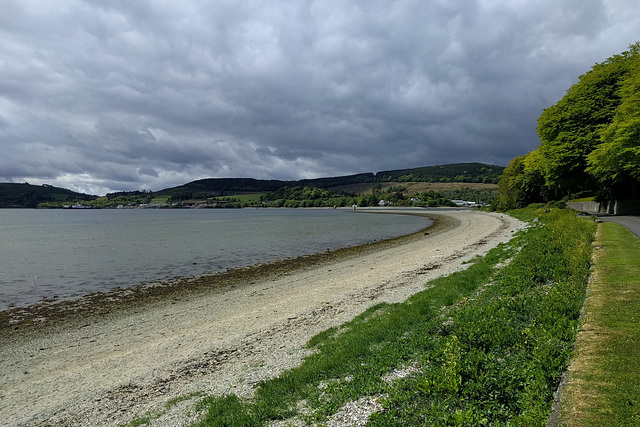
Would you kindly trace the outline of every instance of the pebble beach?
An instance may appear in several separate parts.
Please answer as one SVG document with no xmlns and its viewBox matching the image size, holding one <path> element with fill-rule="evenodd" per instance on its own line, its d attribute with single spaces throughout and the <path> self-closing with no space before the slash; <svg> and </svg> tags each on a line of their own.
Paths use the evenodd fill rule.
<svg viewBox="0 0 640 427">
<path fill-rule="evenodd" d="M 187 396 L 233 393 L 249 397 L 256 383 L 271 378 L 296 365 L 307 355 L 306 342 L 317 333 L 350 320 L 369 307 L 382 302 L 400 302 L 423 289 L 428 280 L 463 269 L 464 262 L 510 239 L 524 224 L 506 215 L 460 210 L 429 214 L 435 223 L 423 232 L 397 239 L 315 255 L 152 287 L 122 290 L 62 303 L 43 303 L 25 310 L 0 311 L 0 360 L 0 417 L 7 426 L 50 426 L 121 425 L 151 411 L 159 411 L 170 400 Z M 192 397 L 172 407 L 150 425 L 159 426 L 181 426 L 197 421 L 198 413 L 192 409 L 199 398 Z M 351 417 L 342 425 L 356 425 Z M 356 418 L 359 410 L 352 408 Z"/>
</svg>

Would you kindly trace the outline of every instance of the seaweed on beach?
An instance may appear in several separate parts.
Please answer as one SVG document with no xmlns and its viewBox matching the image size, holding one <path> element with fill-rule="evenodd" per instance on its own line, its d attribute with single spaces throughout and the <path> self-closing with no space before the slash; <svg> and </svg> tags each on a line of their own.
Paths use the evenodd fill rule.
<svg viewBox="0 0 640 427">
<path fill-rule="evenodd" d="M 427 229 L 408 235 L 361 245 L 244 267 L 193 277 L 177 277 L 163 282 L 138 284 L 123 288 L 117 288 L 107 292 L 97 292 L 75 299 L 62 300 L 51 298 L 26 307 L 15 307 L 0 311 L 0 332 L 7 336 L 14 334 L 41 333 L 52 327 L 63 327 L 85 323 L 93 318 L 118 315 L 134 308 L 138 310 L 156 304 L 173 303 L 185 298 L 197 298 L 201 292 L 216 292 L 235 287 L 243 286 L 262 279 L 288 274 L 296 270 L 307 268 L 349 257 L 356 257 L 382 248 L 405 243 L 412 240 L 425 238 L 451 226 L 451 219 L 440 215 L 430 213 L 422 215 L 432 218 L 433 224 Z"/>
</svg>

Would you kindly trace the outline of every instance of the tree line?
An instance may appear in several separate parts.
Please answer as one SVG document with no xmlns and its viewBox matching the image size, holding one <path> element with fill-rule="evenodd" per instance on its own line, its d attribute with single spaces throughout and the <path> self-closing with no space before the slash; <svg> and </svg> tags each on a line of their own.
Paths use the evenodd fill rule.
<svg viewBox="0 0 640 427">
<path fill-rule="evenodd" d="M 640 199 L 640 42 L 630 45 L 629 50 L 613 56 L 601 63 L 597 63 L 574 84 L 556 104 L 544 110 L 538 120 L 537 132 L 540 139 L 539 146 L 528 154 L 514 158 L 504 171 L 498 184 L 500 194 L 493 207 L 499 209 L 510 209 L 534 203 L 585 197 L 592 197 L 600 201 Z"/>
<path fill-rule="evenodd" d="M 344 192 L 324 189 L 316 187 L 303 186 L 286 187 L 260 196 L 259 205 L 273 207 L 287 207 L 291 208 L 306 207 L 342 207 L 356 205 L 360 207 L 378 206 L 381 201 L 394 206 L 411 206 L 426 207 L 455 206 L 451 199 L 462 199 L 490 204 L 497 195 L 494 191 L 486 190 L 462 189 L 439 191 L 432 190 L 411 196 L 405 194 L 406 188 L 400 185 L 391 187 L 383 191 L 376 191 L 372 194 L 366 195 L 357 195 Z"/>
<path fill-rule="evenodd" d="M 481 183 L 497 183 L 505 167 L 477 163 L 457 163 L 448 165 L 430 166 L 409 169 L 378 172 L 375 179 L 379 182 L 388 182 L 392 181 L 405 182 L 458 182 Z"/>
</svg>

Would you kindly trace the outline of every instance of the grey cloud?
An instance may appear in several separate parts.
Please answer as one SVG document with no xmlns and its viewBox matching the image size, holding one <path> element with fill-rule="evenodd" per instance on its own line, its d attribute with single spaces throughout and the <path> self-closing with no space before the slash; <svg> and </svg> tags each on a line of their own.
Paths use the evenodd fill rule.
<svg viewBox="0 0 640 427">
<path fill-rule="evenodd" d="M 138 169 L 138 174 L 144 176 L 144 175 L 153 177 L 158 178 L 159 176 L 156 170 L 152 168 L 143 167 Z"/>
<path fill-rule="evenodd" d="M 532 2 L 503 0 L 452 2 L 440 1 L 371 1 L 232 2 L 84 1 L 51 0 L 35 8 L 27 2 L 6 0 L 0 20 L 0 76 L 0 178 L 19 182 L 29 180 L 102 191 L 148 188 L 158 189 L 196 179 L 219 176 L 293 179 L 468 161 L 502 164 L 536 147 L 535 125 L 538 115 L 562 96 L 565 90 L 595 63 L 633 44 L 639 22 L 633 2 L 564 0 Z"/>
</svg>

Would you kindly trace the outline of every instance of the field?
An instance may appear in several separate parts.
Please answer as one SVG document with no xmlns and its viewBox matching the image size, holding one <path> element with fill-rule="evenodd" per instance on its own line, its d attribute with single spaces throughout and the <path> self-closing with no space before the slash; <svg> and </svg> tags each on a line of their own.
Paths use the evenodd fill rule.
<svg viewBox="0 0 640 427">
<path fill-rule="evenodd" d="M 249 193 L 247 194 L 237 194 L 229 196 L 221 197 L 216 197 L 213 199 L 220 200 L 236 200 L 243 203 L 256 203 L 260 201 L 260 198 L 263 193 Z"/>
</svg>

